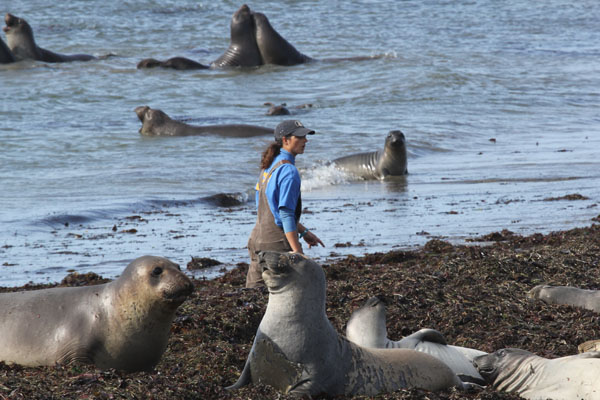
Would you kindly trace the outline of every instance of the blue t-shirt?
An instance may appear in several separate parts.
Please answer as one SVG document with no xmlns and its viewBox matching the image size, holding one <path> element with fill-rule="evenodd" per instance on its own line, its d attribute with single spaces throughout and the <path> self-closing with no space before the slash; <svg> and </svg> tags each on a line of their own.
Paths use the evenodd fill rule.
<svg viewBox="0 0 600 400">
<path fill-rule="evenodd" d="M 283 225 L 279 211 L 282 206 L 295 211 L 300 193 L 301 181 L 299 172 L 295 166 L 295 156 L 282 148 L 280 154 L 275 158 L 270 166 L 265 171 L 266 175 L 280 160 L 288 160 L 291 164 L 284 163 L 275 170 L 270 179 L 267 185 L 265 193 L 276 224 L 283 229 Z M 258 191 L 256 191 L 256 203 L 258 208 L 259 201 L 258 196 Z"/>
</svg>

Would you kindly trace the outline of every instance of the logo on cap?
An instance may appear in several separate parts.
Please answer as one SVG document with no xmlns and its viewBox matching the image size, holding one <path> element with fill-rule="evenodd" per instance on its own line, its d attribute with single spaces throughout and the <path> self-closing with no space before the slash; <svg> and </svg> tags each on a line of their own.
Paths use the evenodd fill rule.
<svg viewBox="0 0 600 400">
<path fill-rule="evenodd" d="M 295 119 L 294 124 L 298 127 L 304 127 L 302 123 L 300 121 L 296 120 Z"/>
</svg>

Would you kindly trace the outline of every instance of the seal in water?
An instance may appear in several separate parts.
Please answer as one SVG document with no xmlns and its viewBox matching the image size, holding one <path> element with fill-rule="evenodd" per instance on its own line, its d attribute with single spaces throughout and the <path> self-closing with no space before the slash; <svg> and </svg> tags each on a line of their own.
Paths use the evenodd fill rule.
<svg viewBox="0 0 600 400">
<path fill-rule="evenodd" d="M 335 167 L 345 172 L 362 179 L 384 179 L 391 176 L 399 176 L 407 174 L 407 153 L 405 137 L 403 133 L 399 130 L 390 131 L 385 141 L 384 149 L 379 151 L 355 154 L 335 159 L 332 162 Z"/>
<path fill-rule="evenodd" d="M 31 59 L 52 63 L 75 61 L 88 61 L 97 58 L 91 55 L 83 54 L 66 55 L 52 52 L 37 46 L 35 41 L 33 31 L 29 24 L 22 18 L 17 17 L 9 13 L 5 14 L 5 22 L 6 26 L 3 29 L 6 35 L 8 46 L 12 52 L 16 61 Z"/>
<path fill-rule="evenodd" d="M 142 126 L 139 131 L 141 135 L 152 136 L 177 136 L 208 135 L 213 134 L 217 135 L 242 138 L 266 135 L 273 135 L 273 129 L 253 125 L 241 124 L 232 124 L 214 125 L 196 126 L 173 120 L 165 113 L 158 109 L 152 109 L 148 106 L 139 106 L 134 110 L 141 122 Z"/>
<path fill-rule="evenodd" d="M 250 8 L 245 3 L 236 11 L 232 17 L 230 25 L 230 44 L 227 50 L 217 59 L 211 63 L 211 68 L 234 67 L 253 67 L 262 65 L 263 61 L 256 42 L 255 33 L 255 25 Z"/>
<path fill-rule="evenodd" d="M 403 388 L 420 388 L 428 390 L 441 390 L 455 386 L 461 388 L 472 387 L 464 383 L 442 362 L 427 354 L 407 349 L 369 349 L 356 345 L 337 333 L 326 316 L 326 286 L 325 275 L 320 265 L 298 253 L 259 252 L 259 264 L 263 270 L 262 275 L 269 292 L 267 308 L 258 328 L 255 338 L 243 371 L 238 381 L 226 389 L 237 389 L 251 382 L 268 384 L 286 393 L 307 396 L 366 395 L 370 396 Z"/>
<path fill-rule="evenodd" d="M 146 69 L 160 67 L 165 68 L 169 68 L 177 70 L 189 70 L 208 69 L 209 66 L 202 64 L 190 59 L 183 57 L 173 57 L 165 61 L 161 61 L 151 58 L 144 59 L 139 62 L 136 67 L 138 69 Z"/>
<path fill-rule="evenodd" d="M 592 290 L 582 289 L 574 287 L 562 286 L 538 285 L 529 291 L 527 296 L 532 299 L 539 299 L 548 304 L 568 305 L 585 309 L 600 313 L 600 291 L 596 290 Z"/>
<path fill-rule="evenodd" d="M 287 66 L 300 64 L 312 61 L 311 58 L 301 53 L 275 30 L 271 25 L 267 17 L 263 14 L 255 11 L 253 15 L 255 26 L 256 42 L 264 64 L 271 64 Z"/>
<path fill-rule="evenodd" d="M 0 64 L 3 64 L 12 63 L 15 61 L 14 57 L 12 53 L 8 47 L 0 37 Z"/>
<path fill-rule="evenodd" d="M 181 272 L 178 265 L 164 258 L 151 256 L 143 256 L 131 262 L 118 279 L 105 284 L 83 287 L 66 287 L 7 293 L 0 294 L 0 361 L 28 366 L 46 366 L 76 362 L 90 363 L 101 369 L 113 368 L 126 371 L 151 370 L 159 361 L 167 346 L 167 341 L 176 310 L 193 290 L 193 285 L 189 278 Z"/>
<path fill-rule="evenodd" d="M 375 348 L 405 348 L 420 351 L 432 355 L 447 364 L 463 381 L 484 384 L 486 383 L 472 364 L 473 357 L 488 354 L 475 349 L 448 345 L 444 337 L 439 331 L 432 329 L 422 329 L 398 341 L 392 341 L 387 337 L 386 316 L 386 305 L 384 299 L 375 296 L 368 299 L 363 306 L 353 312 L 347 324 L 346 331 L 346 337 L 352 342 L 364 347 Z"/>
<path fill-rule="evenodd" d="M 565 400 L 579 399 L 596 400 L 600 399 L 600 388 L 598 384 L 598 376 L 600 376 L 600 352 L 585 353 L 553 359 L 547 359 L 521 349 L 502 349 L 492 353 L 474 358 L 474 363 L 480 373 L 496 390 L 511 393 L 515 393 L 524 398 L 540 400 L 544 399 Z"/>
</svg>

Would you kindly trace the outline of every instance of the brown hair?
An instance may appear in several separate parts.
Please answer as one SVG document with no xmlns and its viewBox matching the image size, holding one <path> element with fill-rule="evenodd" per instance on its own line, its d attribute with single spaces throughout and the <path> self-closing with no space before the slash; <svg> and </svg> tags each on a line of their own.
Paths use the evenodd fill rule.
<svg viewBox="0 0 600 400">
<path fill-rule="evenodd" d="M 276 142 L 271 143 L 267 148 L 262 154 L 260 165 L 261 170 L 267 169 L 271 164 L 276 157 L 279 154 L 283 144 L 281 138 L 274 141 Z"/>
</svg>

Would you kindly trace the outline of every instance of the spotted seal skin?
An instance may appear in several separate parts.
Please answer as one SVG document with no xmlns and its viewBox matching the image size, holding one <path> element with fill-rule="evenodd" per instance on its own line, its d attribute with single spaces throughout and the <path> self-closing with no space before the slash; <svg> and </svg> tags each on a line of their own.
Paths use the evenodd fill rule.
<svg viewBox="0 0 600 400">
<path fill-rule="evenodd" d="M 256 42 L 255 33 L 255 25 L 251 10 L 245 3 L 233 14 L 230 25 L 230 44 L 227 50 L 221 56 L 211 63 L 211 68 L 236 67 L 254 67 L 262 65 L 263 61 Z"/>
<path fill-rule="evenodd" d="M 568 305 L 585 309 L 600 313 L 600 291 L 584 289 L 574 287 L 562 286 L 539 285 L 528 291 L 528 298 L 541 300 L 548 304 Z"/>
<path fill-rule="evenodd" d="M 487 354 L 487 353 L 474 349 L 457 346 L 449 345 L 442 333 L 433 329 L 422 329 L 398 341 L 392 341 L 387 337 L 386 316 L 386 303 L 382 298 L 375 296 L 368 299 L 363 306 L 353 312 L 346 326 L 346 337 L 351 341 L 361 346 L 372 348 L 405 348 L 415 350 L 429 354 L 441 360 L 453 370 L 461 380 L 482 385 L 486 383 L 472 364 L 474 357 Z"/>
<path fill-rule="evenodd" d="M 0 64 L 6 64 L 15 62 L 15 59 L 11 51 L 1 38 L 0 39 Z"/>
<path fill-rule="evenodd" d="M 233 390 L 253 382 L 267 384 L 283 392 L 302 396 L 373 395 L 405 388 L 420 388 L 434 391 L 454 387 L 467 388 L 444 363 L 427 354 L 407 349 L 369 349 L 356 345 L 337 333 L 326 316 L 326 286 L 325 275 L 320 265 L 299 253 L 259 252 L 259 264 L 263 271 L 262 275 L 269 292 L 267 308 L 258 328 L 251 350 L 242 373 L 238 381 L 226 389 Z"/>
<path fill-rule="evenodd" d="M 42 48 L 37 45 L 34 38 L 34 34 L 32 29 L 25 19 L 7 13 L 5 16 L 5 22 L 6 26 L 3 27 L 7 40 L 7 44 L 11 51 L 16 61 L 31 59 L 50 63 L 54 63 L 76 61 L 87 61 L 97 59 L 93 55 L 79 54 L 67 55 L 53 52 Z"/>
<path fill-rule="evenodd" d="M 134 110 L 141 122 L 142 126 L 139 131 L 141 135 L 150 136 L 181 136 L 204 135 L 220 135 L 222 136 L 244 138 L 267 135 L 273 135 L 273 129 L 253 125 L 241 124 L 233 124 L 213 125 L 197 126 L 188 124 L 171 119 L 168 115 L 161 110 L 157 109 L 153 109 L 148 106 L 140 106 Z"/>
<path fill-rule="evenodd" d="M 162 257 L 144 256 L 131 261 L 118 279 L 105 284 L 83 287 L 65 287 L 0 294 L 0 361 L 28 366 L 48 366 L 75 362 L 90 363 L 101 369 L 113 368 L 130 372 L 152 370 L 159 361 L 166 348 L 171 326 L 176 310 L 193 291 L 193 285 L 189 278 L 181 272 L 178 265 Z"/>
<path fill-rule="evenodd" d="M 355 154 L 338 158 L 332 161 L 333 165 L 338 169 L 355 177 L 362 179 L 384 179 L 393 176 L 401 176 L 407 174 L 407 153 L 405 135 L 399 130 L 393 130 L 388 133 L 383 150 Z"/>
<path fill-rule="evenodd" d="M 544 400 L 548 399 L 563 400 L 585 399 L 590 400 L 600 400 L 600 383 L 598 379 L 600 375 L 600 352 L 592 352 L 552 359 L 543 358 L 524 350 L 518 349 L 502 349 L 492 353 L 474 358 L 474 364 L 480 373 L 496 390 L 511 393 L 515 393 L 526 399 L 535 400 Z"/>
</svg>

